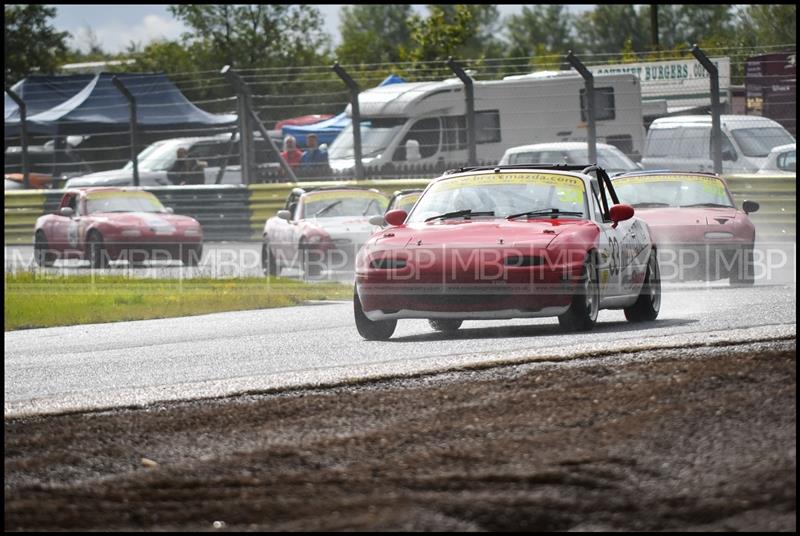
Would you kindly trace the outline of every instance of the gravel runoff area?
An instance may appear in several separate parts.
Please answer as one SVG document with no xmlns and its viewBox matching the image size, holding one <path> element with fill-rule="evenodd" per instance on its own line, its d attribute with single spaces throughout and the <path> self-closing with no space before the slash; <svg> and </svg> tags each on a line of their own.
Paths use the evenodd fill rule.
<svg viewBox="0 0 800 536">
<path fill-rule="evenodd" d="M 431 530 L 454 531 L 491 530 L 796 530 L 796 339 L 767 342 L 607 355 L 555 363 L 532 363 L 332 387 L 149 406 L 145 408 L 5 420 L 5 530 Z"/>
</svg>

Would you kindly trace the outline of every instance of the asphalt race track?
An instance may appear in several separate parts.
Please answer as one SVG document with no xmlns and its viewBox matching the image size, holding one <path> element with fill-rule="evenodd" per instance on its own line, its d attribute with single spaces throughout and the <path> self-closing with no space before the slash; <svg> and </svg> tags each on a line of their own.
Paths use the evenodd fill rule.
<svg viewBox="0 0 800 536">
<path fill-rule="evenodd" d="M 432 331 L 425 320 L 400 321 L 394 336 L 387 342 L 365 342 L 355 331 L 350 302 L 329 302 L 289 308 L 225 313 L 192 317 L 15 331 L 5 333 L 5 416 L 135 406 L 161 401 L 214 397 L 304 385 L 320 385 L 371 377 L 417 374 L 466 366 L 544 360 L 554 361 L 657 348 L 683 348 L 690 359 L 693 348 L 717 344 L 796 339 L 796 285 L 792 283 L 748 288 L 666 286 L 660 316 L 654 323 L 634 325 L 625 321 L 622 311 L 601 311 L 595 331 L 571 335 L 560 330 L 556 319 L 501 321 L 467 321 L 458 333 L 450 337 Z"/>
</svg>

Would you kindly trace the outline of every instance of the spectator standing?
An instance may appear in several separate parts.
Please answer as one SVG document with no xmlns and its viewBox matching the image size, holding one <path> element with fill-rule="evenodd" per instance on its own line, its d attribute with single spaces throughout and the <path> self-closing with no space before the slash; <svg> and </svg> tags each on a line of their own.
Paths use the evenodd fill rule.
<svg viewBox="0 0 800 536">
<path fill-rule="evenodd" d="M 197 160 L 189 157 L 188 150 L 184 147 L 179 147 L 176 153 L 177 158 L 168 175 L 169 180 L 174 184 L 179 185 L 200 185 L 205 183 L 204 164 Z"/>
<path fill-rule="evenodd" d="M 312 133 L 307 135 L 307 148 L 301 157 L 300 164 L 303 169 L 314 175 L 322 175 L 327 173 L 328 169 L 328 156 L 327 152 L 318 147 L 318 139 L 316 135 Z"/>
<path fill-rule="evenodd" d="M 285 136 L 283 145 L 284 151 L 280 154 L 283 158 L 293 170 L 299 168 L 303 152 L 296 148 L 296 139 L 292 136 Z"/>
</svg>

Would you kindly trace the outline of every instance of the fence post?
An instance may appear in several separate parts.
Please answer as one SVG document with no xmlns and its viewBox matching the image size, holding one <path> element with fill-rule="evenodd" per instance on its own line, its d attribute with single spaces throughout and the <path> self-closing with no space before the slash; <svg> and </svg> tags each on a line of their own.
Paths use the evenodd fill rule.
<svg viewBox="0 0 800 536">
<path fill-rule="evenodd" d="M 296 182 L 296 177 L 293 171 L 281 154 L 280 148 L 276 147 L 266 128 L 262 124 L 252 105 L 252 95 L 249 87 L 239 74 L 233 71 L 229 64 L 222 68 L 221 73 L 233 87 L 237 94 L 237 98 L 240 105 L 238 110 L 240 130 L 240 158 L 242 162 L 243 180 L 245 184 L 250 184 L 251 171 L 255 166 L 252 122 L 276 153 L 280 162 L 290 179 Z M 245 177 L 245 160 L 247 164 L 247 174 Z"/>
<path fill-rule="evenodd" d="M 130 125 L 130 135 L 131 157 L 133 165 L 133 185 L 136 187 L 140 186 L 138 164 L 136 140 L 137 120 L 137 115 L 136 102 L 134 97 L 129 91 L 118 77 L 115 74 L 112 78 L 112 82 L 128 101 L 129 105 L 130 117 L 129 121 Z"/>
<path fill-rule="evenodd" d="M 710 80 L 712 122 L 711 137 L 711 143 L 714 173 L 718 174 L 722 174 L 721 124 L 721 120 L 719 78 L 719 73 L 717 68 L 695 43 L 691 49 L 692 53 L 709 74 Z"/>
<path fill-rule="evenodd" d="M 237 98 L 237 116 L 239 136 L 240 164 L 243 184 L 249 184 L 251 181 L 252 170 L 255 159 L 253 153 L 254 147 L 252 137 L 252 129 L 250 125 L 250 112 L 251 104 L 248 89 L 239 75 L 233 71 L 230 65 L 225 65 L 220 72 L 233 88 Z"/>
<path fill-rule="evenodd" d="M 30 168 L 28 152 L 27 135 L 27 110 L 24 102 L 14 91 L 7 87 L 5 91 L 17 105 L 20 111 L 20 127 L 22 160 L 23 180 L 24 189 L 29 189 L 30 185 L 29 177 Z"/>
<path fill-rule="evenodd" d="M 571 49 L 565 57 L 571 66 L 576 69 L 583 78 L 585 82 L 586 95 L 587 131 L 588 154 L 589 164 L 597 164 L 596 136 L 595 107 L 594 86 L 594 79 L 592 74 L 578 58 L 574 55 Z"/>
<path fill-rule="evenodd" d="M 360 126 L 361 120 L 360 116 L 359 97 L 360 89 L 358 85 L 339 64 L 340 63 L 334 62 L 333 69 L 336 73 L 344 82 L 347 86 L 350 92 L 351 102 L 351 113 L 353 132 L 354 155 L 355 171 L 356 179 L 361 180 L 365 177 L 362 159 L 362 148 Z"/>
<path fill-rule="evenodd" d="M 472 78 L 462 69 L 451 55 L 447 60 L 446 64 L 464 84 L 465 88 L 466 119 L 468 157 L 468 163 L 471 167 L 477 165 L 476 142 L 475 107 L 474 106 L 474 86 Z"/>
</svg>

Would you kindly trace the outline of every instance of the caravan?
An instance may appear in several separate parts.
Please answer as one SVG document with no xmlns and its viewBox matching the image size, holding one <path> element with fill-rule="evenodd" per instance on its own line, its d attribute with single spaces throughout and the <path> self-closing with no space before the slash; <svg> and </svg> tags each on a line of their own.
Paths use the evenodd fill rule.
<svg viewBox="0 0 800 536">
<path fill-rule="evenodd" d="M 459 79 L 437 82 L 402 83 L 369 89 L 359 94 L 361 119 L 362 163 L 367 168 L 380 168 L 387 164 L 415 163 L 446 166 L 466 163 L 468 155 L 465 110 L 465 88 Z M 584 80 L 574 72 L 564 71 L 511 76 L 499 81 L 474 81 L 476 151 L 478 161 L 496 163 L 509 147 L 534 143 L 564 141 L 587 141 Z M 614 145 L 637 160 L 643 149 L 644 132 L 640 83 L 632 74 L 595 76 L 596 127 L 597 141 Z M 353 132 L 350 124 L 329 148 L 330 166 L 335 171 L 345 171 L 354 168 Z"/>
</svg>

